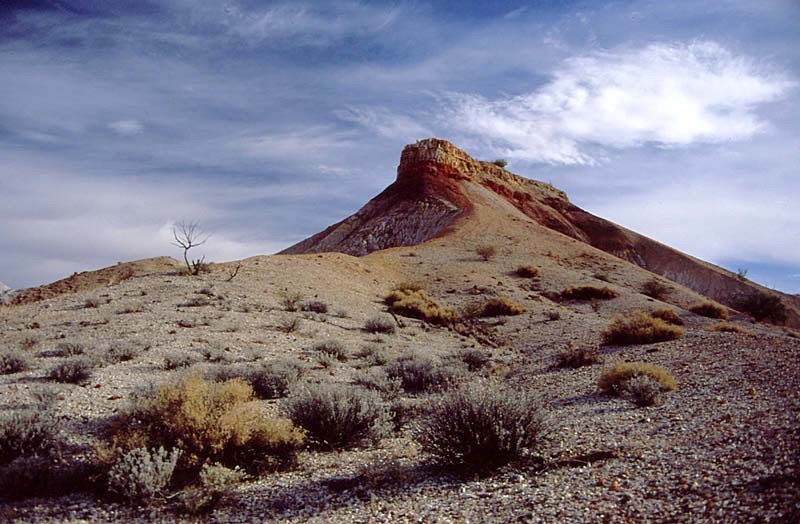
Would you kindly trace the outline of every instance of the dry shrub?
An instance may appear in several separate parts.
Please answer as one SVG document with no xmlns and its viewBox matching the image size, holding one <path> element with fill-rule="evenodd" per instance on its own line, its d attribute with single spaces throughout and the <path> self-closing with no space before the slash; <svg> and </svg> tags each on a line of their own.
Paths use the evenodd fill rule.
<svg viewBox="0 0 800 524">
<path fill-rule="evenodd" d="M 608 394 L 617 395 L 623 394 L 627 389 L 629 381 L 635 377 L 646 376 L 658 383 L 661 388 L 665 391 L 672 391 L 676 389 L 677 383 L 675 379 L 669 371 L 660 366 L 643 362 L 626 362 L 616 364 L 603 370 L 598 380 L 598 388 L 603 392 Z"/>
<path fill-rule="evenodd" d="M 434 324 L 444 325 L 449 324 L 457 320 L 458 314 L 452 308 L 439 306 L 424 290 L 396 289 L 386 296 L 385 301 L 392 312 L 404 316 L 424 320 Z"/>
<path fill-rule="evenodd" d="M 643 294 L 652 298 L 659 300 L 667 296 L 672 290 L 672 288 L 656 278 L 652 278 L 643 284 L 641 291 Z"/>
<path fill-rule="evenodd" d="M 668 323 L 673 325 L 680 326 L 685 325 L 683 321 L 673 309 L 664 307 L 666 308 L 658 308 L 648 313 L 654 318 L 660 319 Z"/>
<path fill-rule="evenodd" d="M 46 454 L 56 445 L 56 436 L 58 432 L 58 422 L 51 411 L 40 409 L 25 409 L 6 412 L 0 414 L 0 465 L 8 464 L 18 458 L 36 455 Z"/>
<path fill-rule="evenodd" d="M 735 306 L 741 311 L 750 314 L 757 321 L 765 320 L 772 323 L 780 325 L 784 324 L 788 317 L 788 310 L 781 300 L 779 296 L 769 293 L 761 291 L 756 291 L 751 294 L 737 299 Z"/>
<path fill-rule="evenodd" d="M 405 281 L 397 284 L 391 289 L 394 291 L 417 291 L 424 290 L 424 286 L 417 282 L 409 281 Z"/>
<path fill-rule="evenodd" d="M 20 351 L 12 349 L 0 350 L 0 375 L 12 374 L 24 371 L 30 368 L 30 362 L 27 356 Z"/>
<path fill-rule="evenodd" d="M 710 331 L 728 333 L 753 334 L 746 329 L 734 324 L 727 322 L 720 322 L 713 325 L 708 328 Z"/>
<path fill-rule="evenodd" d="M 582 286 L 567 288 L 560 293 L 560 298 L 563 300 L 590 300 L 594 299 L 599 300 L 610 300 L 618 297 L 619 293 L 607 287 L 602 287 L 590 286 Z"/>
<path fill-rule="evenodd" d="M 348 359 L 348 351 L 342 343 L 336 340 L 328 340 L 316 344 L 313 349 L 318 352 L 329 356 L 341 362 L 346 362 Z"/>
<path fill-rule="evenodd" d="M 350 448 L 363 443 L 376 440 L 385 435 L 388 430 L 389 414 L 377 393 L 349 385 L 329 383 L 322 383 L 308 386 L 295 390 L 284 403 L 284 409 L 293 422 L 306 430 L 310 440 L 316 447 L 330 449 Z"/>
<path fill-rule="evenodd" d="M 127 451 L 138 448 L 178 448 L 183 452 L 178 462 L 176 472 L 194 477 L 204 463 L 215 462 L 230 466 L 240 465 L 256 472 L 260 472 L 293 464 L 297 450 L 304 441 L 304 434 L 287 419 L 265 415 L 255 400 L 252 387 L 238 378 L 221 383 L 209 382 L 196 375 L 186 375 L 173 382 L 164 383 L 151 394 L 138 399 L 129 410 L 118 417 L 110 426 L 110 439 L 112 447 Z"/>
<path fill-rule="evenodd" d="M 482 260 L 487 261 L 491 260 L 495 258 L 497 252 L 495 247 L 491 245 L 483 245 L 477 247 L 475 251 L 476 253 Z"/>
<path fill-rule="evenodd" d="M 82 384 L 89 382 L 96 364 L 92 359 L 85 357 L 73 357 L 62 362 L 50 369 L 47 376 L 51 380 L 63 383 Z"/>
<path fill-rule="evenodd" d="M 522 265 L 515 270 L 515 274 L 519 277 L 526 278 L 537 278 L 540 276 L 540 272 L 539 268 L 531 265 Z"/>
<path fill-rule="evenodd" d="M 287 334 L 296 332 L 300 330 L 301 325 L 301 321 L 299 317 L 293 317 L 291 318 L 285 319 L 279 322 L 277 329 L 282 332 Z"/>
<path fill-rule="evenodd" d="M 728 318 L 728 310 L 723 306 L 715 302 L 708 300 L 700 302 L 690 305 L 689 310 L 694 313 L 708 318 L 724 320 Z"/>
<path fill-rule="evenodd" d="M 483 351 L 478 349 L 471 349 L 457 355 L 460 359 L 467 367 L 470 372 L 475 372 L 480 370 L 490 363 L 491 360 L 490 355 Z"/>
<path fill-rule="evenodd" d="M 423 450 L 430 454 L 438 461 L 461 468 L 482 472 L 494 469 L 520 457 L 524 450 L 536 448 L 546 423 L 537 398 L 523 392 L 483 385 L 479 386 L 469 385 L 447 394 L 435 404 L 417 428 L 416 433 Z"/>
<path fill-rule="evenodd" d="M 329 308 L 327 304 L 320 300 L 307 300 L 301 304 L 301 310 L 304 311 L 322 314 L 326 314 Z"/>
<path fill-rule="evenodd" d="M 648 344 L 678 339 L 685 333 L 684 329 L 653 317 L 642 311 L 636 311 L 627 315 L 619 315 L 614 318 L 611 323 L 602 334 L 603 342 L 607 344 L 620 346 L 638 344 Z"/>
<path fill-rule="evenodd" d="M 286 311 L 295 312 L 299 310 L 304 295 L 296 291 L 282 290 L 278 292 L 278 297 L 279 301 Z"/>
<path fill-rule="evenodd" d="M 661 403 L 662 388 L 660 384 L 647 375 L 641 375 L 632 378 L 628 381 L 625 388 L 627 393 L 635 404 L 640 407 L 653 406 Z"/>
<path fill-rule="evenodd" d="M 557 355 L 557 366 L 561 368 L 578 368 L 594 364 L 600 362 L 599 348 L 596 346 L 587 346 L 573 347 L 571 346 Z"/>
<path fill-rule="evenodd" d="M 390 379 L 398 379 L 401 383 L 404 390 L 409 393 L 432 392 L 445 390 L 452 386 L 462 379 L 464 375 L 462 368 L 452 363 L 443 363 L 430 357 L 417 354 L 410 354 L 399 357 L 386 366 L 386 373 Z"/>
<path fill-rule="evenodd" d="M 66 341 L 58 344 L 56 349 L 54 352 L 54 356 L 69 357 L 81 355 L 85 354 L 85 348 L 80 344 L 76 342 L 70 342 Z"/>
<path fill-rule="evenodd" d="M 517 302 L 510 298 L 505 296 L 500 296 L 493 298 L 483 305 L 483 308 L 480 316 L 486 317 L 503 316 L 512 316 L 519 315 L 525 312 L 526 308 Z"/>
<path fill-rule="evenodd" d="M 372 333 L 393 334 L 396 330 L 394 321 L 390 318 L 384 317 L 373 317 L 366 321 L 364 328 L 365 332 Z"/>
</svg>

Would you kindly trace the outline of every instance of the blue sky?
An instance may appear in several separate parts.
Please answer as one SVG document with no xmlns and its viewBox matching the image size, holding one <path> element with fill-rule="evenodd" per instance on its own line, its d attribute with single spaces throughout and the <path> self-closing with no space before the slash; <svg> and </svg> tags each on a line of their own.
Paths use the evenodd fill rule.
<svg viewBox="0 0 800 524">
<path fill-rule="evenodd" d="M 180 254 L 169 242 L 171 224 L 180 219 L 197 219 L 213 235 L 203 250 L 209 259 L 219 261 L 275 252 L 347 216 L 393 181 L 400 151 L 405 144 L 430 135 L 449 139 L 478 158 L 508 158 L 511 171 L 564 188 L 577 205 L 691 254 L 733 269 L 748 268 L 751 279 L 793 293 L 800 293 L 800 32 L 800 4 L 792 0 L 693 2 L 678 1 L 332 2 L 5 0 L 0 11 L 0 279 L 13 287 L 36 285 L 80 271 L 143 257 Z"/>
</svg>

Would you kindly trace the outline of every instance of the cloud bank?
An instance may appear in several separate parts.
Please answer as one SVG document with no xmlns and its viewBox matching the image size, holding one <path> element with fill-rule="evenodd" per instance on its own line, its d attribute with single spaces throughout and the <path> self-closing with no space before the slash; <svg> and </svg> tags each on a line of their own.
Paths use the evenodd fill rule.
<svg viewBox="0 0 800 524">
<path fill-rule="evenodd" d="M 554 164 L 594 164 L 598 159 L 586 149 L 594 145 L 613 148 L 634 147 L 649 144 L 668 147 L 746 139 L 766 129 L 768 124 L 755 113 L 756 106 L 775 100 L 784 95 L 793 84 L 779 75 L 761 71 L 753 61 L 735 55 L 714 42 L 703 41 L 686 44 L 652 44 L 640 49 L 600 52 L 568 59 L 553 75 L 549 82 L 526 94 L 489 100 L 479 95 L 455 94 L 447 118 L 456 130 L 477 137 L 498 153 L 511 159 Z"/>
</svg>

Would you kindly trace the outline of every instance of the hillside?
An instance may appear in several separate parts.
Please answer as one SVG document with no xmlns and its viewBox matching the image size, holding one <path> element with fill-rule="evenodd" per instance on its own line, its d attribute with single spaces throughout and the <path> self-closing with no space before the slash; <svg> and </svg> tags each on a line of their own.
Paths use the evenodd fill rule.
<svg viewBox="0 0 800 524">
<path fill-rule="evenodd" d="M 3 373 L 0 377 L 0 413 L 48 416 L 54 446 L 13 455 L 0 443 L 0 521 L 29 522 L 655 522 L 795 521 L 800 512 L 798 413 L 800 409 L 800 339 L 793 328 L 755 321 L 744 313 L 717 305 L 696 308 L 710 296 L 724 297 L 759 287 L 575 208 L 559 190 L 472 159 L 446 141 L 425 140 L 403 150 L 397 181 L 353 216 L 278 255 L 214 265 L 192 278 L 171 258 L 129 262 L 21 293 L 13 305 L 0 307 Z M 222 418 L 178 439 L 158 441 L 249 472 L 197 507 L 197 464 L 190 464 L 152 499 L 128 502 L 108 489 L 107 471 L 121 456 L 197 419 L 201 385 L 192 390 L 196 402 L 182 412 L 173 396 L 161 417 L 187 412 L 164 427 L 145 417 L 119 418 L 158 396 L 150 387 L 175 387 L 188 377 L 201 377 L 221 388 L 234 376 L 259 389 L 259 396 L 235 408 L 236 390 L 221 404 Z M 423 436 L 437 407 L 455 391 L 480 392 L 504 390 L 513 405 L 529 397 L 543 416 L 543 434 L 506 464 L 481 472 L 439 464 Z M 339 385 L 369 400 L 357 413 L 379 412 L 392 419 L 369 427 L 371 436 L 346 447 L 311 438 L 317 418 L 289 410 L 307 392 L 330 391 Z M 307 430 L 307 443 L 296 450 L 296 462 L 275 464 L 263 458 L 286 450 L 237 448 L 229 455 L 191 448 L 186 442 L 234 426 L 243 442 L 252 434 L 275 439 L 277 424 L 266 437 L 247 426 L 260 417 L 289 417 Z M 639 379 L 639 392 L 626 381 L 615 394 L 599 387 L 611 367 L 633 361 L 658 366 L 676 381 L 670 386 Z M 638 332 L 630 341 L 609 338 L 617 318 L 644 318 L 650 328 L 670 335 L 655 341 Z M 70 382 L 63 370 L 80 361 L 88 376 Z M 386 300 L 393 290 L 419 310 Z M 496 407 L 487 415 L 493 422 L 514 425 L 514 416 L 501 421 Z M 638 406 L 648 391 L 654 394 L 652 405 Z M 635 311 L 664 315 L 678 326 Z M 125 428 L 143 431 L 125 442 Z M 479 446 L 490 457 L 491 441 Z M 487 309 L 498 302 L 508 309 Z"/>
</svg>

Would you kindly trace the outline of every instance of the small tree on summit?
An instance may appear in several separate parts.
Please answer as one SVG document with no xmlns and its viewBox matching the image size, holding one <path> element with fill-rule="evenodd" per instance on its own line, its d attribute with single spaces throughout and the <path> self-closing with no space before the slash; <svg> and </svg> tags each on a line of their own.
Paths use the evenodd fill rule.
<svg viewBox="0 0 800 524">
<path fill-rule="evenodd" d="M 191 275 L 198 275 L 205 266 L 205 256 L 199 259 L 190 261 L 188 257 L 188 251 L 192 248 L 202 245 L 208 240 L 208 236 L 200 229 L 197 222 L 188 222 L 182 221 L 173 225 L 172 229 L 174 240 L 173 244 L 183 249 L 183 255 L 187 269 Z"/>
</svg>

